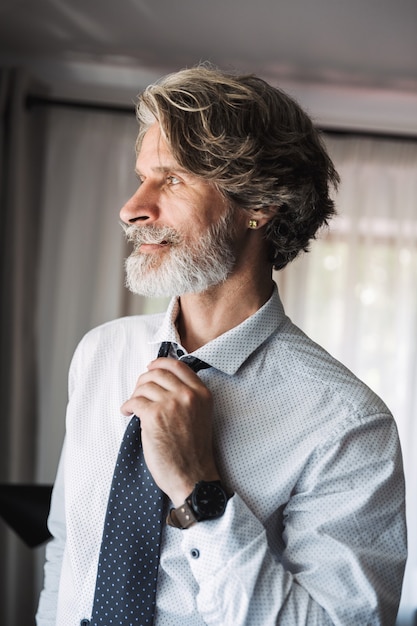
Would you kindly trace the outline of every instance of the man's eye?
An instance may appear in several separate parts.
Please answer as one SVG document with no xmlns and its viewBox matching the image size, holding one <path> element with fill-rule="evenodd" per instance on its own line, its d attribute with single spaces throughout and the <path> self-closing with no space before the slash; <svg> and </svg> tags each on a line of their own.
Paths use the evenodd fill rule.
<svg viewBox="0 0 417 626">
<path fill-rule="evenodd" d="M 181 182 L 180 179 L 173 175 L 169 175 L 166 180 L 169 185 L 175 185 L 180 183 Z"/>
</svg>

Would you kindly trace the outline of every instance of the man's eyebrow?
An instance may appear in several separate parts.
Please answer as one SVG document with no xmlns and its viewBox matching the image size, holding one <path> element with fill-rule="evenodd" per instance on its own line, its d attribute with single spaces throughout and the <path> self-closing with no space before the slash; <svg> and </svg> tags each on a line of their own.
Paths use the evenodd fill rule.
<svg viewBox="0 0 417 626">
<path fill-rule="evenodd" d="M 170 164 L 152 167 L 151 170 L 157 173 L 165 174 L 170 172 L 174 172 L 182 174 L 186 174 L 190 175 L 191 173 L 179 165 L 174 163 Z M 138 175 L 142 175 L 141 171 L 137 168 L 135 168 L 135 173 Z"/>
</svg>

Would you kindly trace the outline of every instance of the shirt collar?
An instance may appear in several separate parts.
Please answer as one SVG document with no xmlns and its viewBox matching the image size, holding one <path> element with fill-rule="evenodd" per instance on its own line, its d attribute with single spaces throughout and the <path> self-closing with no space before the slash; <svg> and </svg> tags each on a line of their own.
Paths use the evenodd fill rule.
<svg viewBox="0 0 417 626">
<path fill-rule="evenodd" d="M 268 301 L 254 314 L 235 327 L 191 353 L 195 356 L 209 364 L 213 367 L 230 375 L 234 375 L 248 357 L 266 340 L 275 332 L 286 316 L 279 296 L 277 286 L 275 285 L 272 295 Z M 171 341 L 182 347 L 178 333 L 175 326 L 175 322 L 179 312 L 179 302 L 177 298 L 173 298 L 169 305 L 162 324 L 152 339 L 150 343 L 160 343 L 164 341 Z"/>
</svg>

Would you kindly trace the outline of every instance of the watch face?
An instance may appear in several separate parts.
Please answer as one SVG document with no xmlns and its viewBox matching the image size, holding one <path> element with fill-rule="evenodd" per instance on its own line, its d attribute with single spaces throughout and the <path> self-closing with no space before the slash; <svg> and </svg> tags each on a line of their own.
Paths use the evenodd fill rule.
<svg viewBox="0 0 417 626">
<path fill-rule="evenodd" d="M 221 517 L 224 513 L 227 502 L 227 497 L 224 490 L 220 484 L 213 482 L 206 482 L 202 481 L 197 484 L 192 496 L 192 505 L 200 520 Z"/>
</svg>

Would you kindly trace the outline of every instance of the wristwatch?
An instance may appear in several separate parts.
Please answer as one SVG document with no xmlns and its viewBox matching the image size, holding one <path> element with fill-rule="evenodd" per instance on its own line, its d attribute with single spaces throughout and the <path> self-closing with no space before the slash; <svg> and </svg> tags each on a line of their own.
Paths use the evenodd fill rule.
<svg viewBox="0 0 417 626">
<path fill-rule="evenodd" d="M 199 481 L 195 486 L 192 492 L 186 499 L 182 505 L 176 508 L 171 508 L 166 519 L 167 524 L 176 528 L 185 529 L 197 522 L 219 518 L 224 514 L 228 500 L 231 497 L 226 491 L 219 480 L 215 481 Z"/>
</svg>

